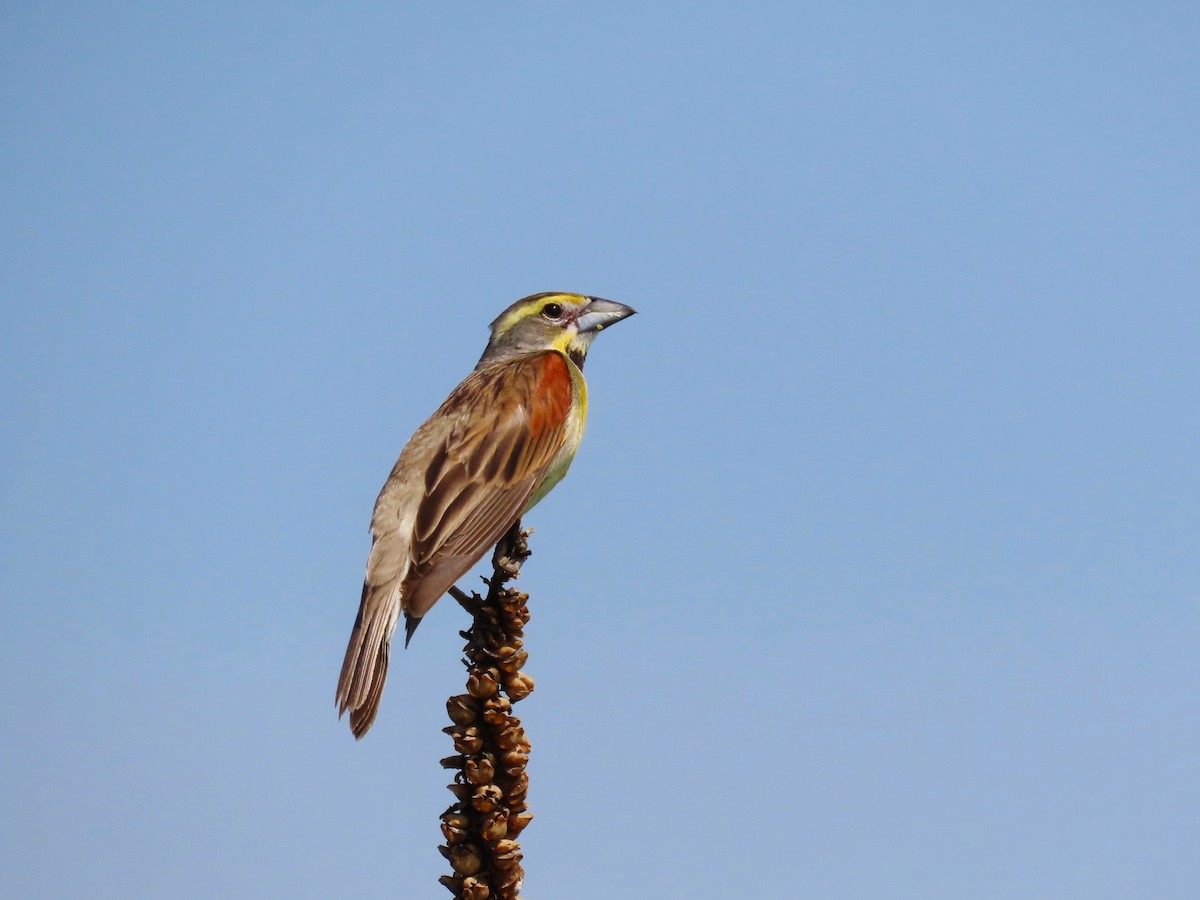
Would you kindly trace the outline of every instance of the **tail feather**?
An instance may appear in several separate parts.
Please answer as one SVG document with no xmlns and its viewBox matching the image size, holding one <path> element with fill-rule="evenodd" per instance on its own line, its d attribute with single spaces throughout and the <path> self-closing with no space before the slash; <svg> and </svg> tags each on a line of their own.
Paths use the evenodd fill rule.
<svg viewBox="0 0 1200 900">
<path fill-rule="evenodd" d="M 388 642 L 379 645 L 375 660 L 374 677 L 371 682 L 369 692 L 360 704 L 350 711 L 350 727 L 356 739 L 361 739 L 372 725 L 377 715 L 385 681 L 388 664 L 390 647 Z"/>
<path fill-rule="evenodd" d="M 411 639 L 417 628 L 422 620 L 422 616 L 414 616 L 405 612 L 405 647 L 407 648 Z"/>
<path fill-rule="evenodd" d="M 340 718 L 345 712 L 350 711 L 350 727 L 356 738 L 361 738 L 371 726 L 376 717 L 387 673 L 391 637 L 399 617 L 399 599 L 395 590 L 380 592 L 364 584 L 359 613 L 350 637 L 339 678 L 336 701 Z"/>
</svg>

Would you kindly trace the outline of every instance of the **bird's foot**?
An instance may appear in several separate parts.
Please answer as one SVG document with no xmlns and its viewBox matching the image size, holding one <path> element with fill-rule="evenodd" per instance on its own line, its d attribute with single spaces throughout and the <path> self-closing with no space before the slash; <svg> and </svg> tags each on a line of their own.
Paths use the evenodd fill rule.
<svg viewBox="0 0 1200 900">
<path fill-rule="evenodd" d="M 492 559 L 495 575 L 500 577 L 500 584 L 519 576 L 520 568 L 531 554 L 527 542 L 528 537 L 533 533 L 533 529 L 522 530 L 519 519 L 510 529 L 496 546 Z"/>
</svg>

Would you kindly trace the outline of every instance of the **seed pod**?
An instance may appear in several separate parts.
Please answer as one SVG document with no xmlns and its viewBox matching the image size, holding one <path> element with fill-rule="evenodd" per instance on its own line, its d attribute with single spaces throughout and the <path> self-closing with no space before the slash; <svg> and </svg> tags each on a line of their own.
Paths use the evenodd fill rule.
<svg viewBox="0 0 1200 900">
<path fill-rule="evenodd" d="M 509 803 L 519 803 L 525 800 L 528 790 L 528 776 L 524 771 L 522 773 L 514 777 L 512 783 L 504 793 Z"/>
<path fill-rule="evenodd" d="M 468 876 L 462 880 L 461 889 L 461 896 L 462 900 L 487 900 L 491 893 L 487 884 L 474 876 Z"/>
<path fill-rule="evenodd" d="M 471 800 L 471 804 L 474 809 L 482 813 L 488 813 L 495 809 L 504 798 L 504 794 L 500 787 L 494 784 L 487 784 L 476 788 Z"/>
<path fill-rule="evenodd" d="M 512 870 L 498 874 L 493 879 L 493 884 L 498 897 L 502 900 L 518 900 L 523 881 L 523 873 L 519 866 Z"/>
<path fill-rule="evenodd" d="M 503 750 L 511 750 L 521 745 L 526 739 L 524 730 L 522 726 L 514 724 L 511 724 L 498 730 L 495 736 L 495 740 L 498 747 Z"/>
<path fill-rule="evenodd" d="M 508 817 L 503 809 L 498 809 L 485 818 L 480 829 L 480 836 L 486 841 L 491 842 L 505 838 L 508 830 Z"/>
<path fill-rule="evenodd" d="M 529 655 L 527 651 L 520 649 L 500 665 L 508 673 L 515 673 L 520 671 L 528 661 Z"/>
<path fill-rule="evenodd" d="M 528 763 L 529 755 L 518 750 L 513 750 L 504 752 L 500 757 L 499 761 L 504 772 L 511 777 L 515 776 L 525 769 Z"/>
<path fill-rule="evenodd" d="M 456 750 L 464 754 L 477 754 L 483 749 L 484 741 L 477 726 L 469 726 L 454 736 L 454 745 Z"/>
<path fill-rule="evenodd" d="M 514 837 L 526 828 L 533 818 L 533 813 L 528 811 L 511 813 L 508 820 L 508 834 Z"/>
<path fill-rule="evenodd" d="M 503 839 L 495 842 L 491 847 L 491 854 L 493 866 L 499 869 L 506 871 L 518 866 L 522 858 L 518 842 L 510 839 Z"/>
<path fill-rule="evenodd" d="M 447 711 L 452 721 L 459 725 L 467 725 L 474 722 L 479 712 L 478 703 L 474 698 L 466 694 L 452 696 L 447 702 Z"/>
<path fill-rule="evenodd" d="M 511 712 L 512 704 L 509 699 L 501 695 L 497 695 L 485 700 L 483 707 L 485 720 L 491 722 L 487 718 L 488 714 L 507 714 Z"/>
<path fill-rule="evenodd" d="M 449 857 L 450 863 L 456 874 L 464 876 L 477 874 L 483 867 L 484 859 L 482 850 L 476 844 L 463 844 L 450 849 Z"/>
<path fill-rule="evenodd" d="M 467 679 L 467 690 L 472 697 L 484 700 L 495 697 L 499 690 L 499 684 L 497 678 L 491 674 L 493 670 L 474 673 Z"/>
<path fill-rule="evenodd" d="M 505 681 L 505 692 L 513 702 L 518 702 L 533 692 L 535 685 L 532 677 L 522 672 L 512 672 Z"/>
<path fill-rule="evenodd" d="M 486 757 L 480 758 L 468 758 L 463 766 L 464 775 L 469 782 L 479 785 L 491 783 L 495 776 L 495 767 L 493 762 Z"/>
<path fill-rule="evenodd" d="M 448 812 L 443 814 L 441 828 L 448 845 L 456 845 L 464 842 L 469 835 L 468 831 L 470 824 L 470 819 L 466 814 L 459 812 Z"/>
</svg>

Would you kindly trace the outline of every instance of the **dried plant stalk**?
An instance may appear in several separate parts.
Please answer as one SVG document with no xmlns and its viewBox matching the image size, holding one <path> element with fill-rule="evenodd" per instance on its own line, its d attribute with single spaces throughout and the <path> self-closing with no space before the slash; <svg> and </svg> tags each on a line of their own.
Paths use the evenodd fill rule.
<svg viewBox="0 0 1200 900">
<path fill-rule="evenodd" d="M 455 770 L 454 781 L 449 787 L 457 799 L 441 816 L 445 844 L 439 847 L 454 871 L 440 880 L 458 900 L 518 900 L 524 875 L 520 845 L 516 839 L 533 817 L 527 806 L 529 741 L 511 705 L 532 693 L 534 681 L 521 671 L 528 655 L 523 648 L 523 628 L 528 623 L 527 595 L 506 587 L 530 554 L 526 541 L 531 532 L 521 530 L 519 520 L 498 544 L 493 555 L 493 571 L 486 597 L 451 589 L 452 596 L 473 615 L 472 627 L 461 633 L 465 640 L 464 659 L 468 674 L 465 693 L 449 698 L 446 708 L 453 724 L 444 730 L 453 738 L 455 754 L 442 760 L 443 767 Z"/>
</svg>

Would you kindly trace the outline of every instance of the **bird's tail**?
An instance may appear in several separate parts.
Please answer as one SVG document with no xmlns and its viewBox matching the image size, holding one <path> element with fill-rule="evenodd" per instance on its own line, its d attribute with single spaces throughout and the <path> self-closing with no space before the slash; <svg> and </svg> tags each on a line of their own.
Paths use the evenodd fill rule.
<svg viewBox="0 0 1200 900">
<path fill-rule="evenodd" d="M 399 617 L 399 599 L 397 590 L 372 588 L 364 584 L 360 607 L 347 648 L 338 684 L 336 699 L 340 718 L 348 709 L 350 713 L 350 727 L 355 737 L 360 738 L 369 730 L 376 717 L 387 673 L 391 637 Z"/>
</svg>

